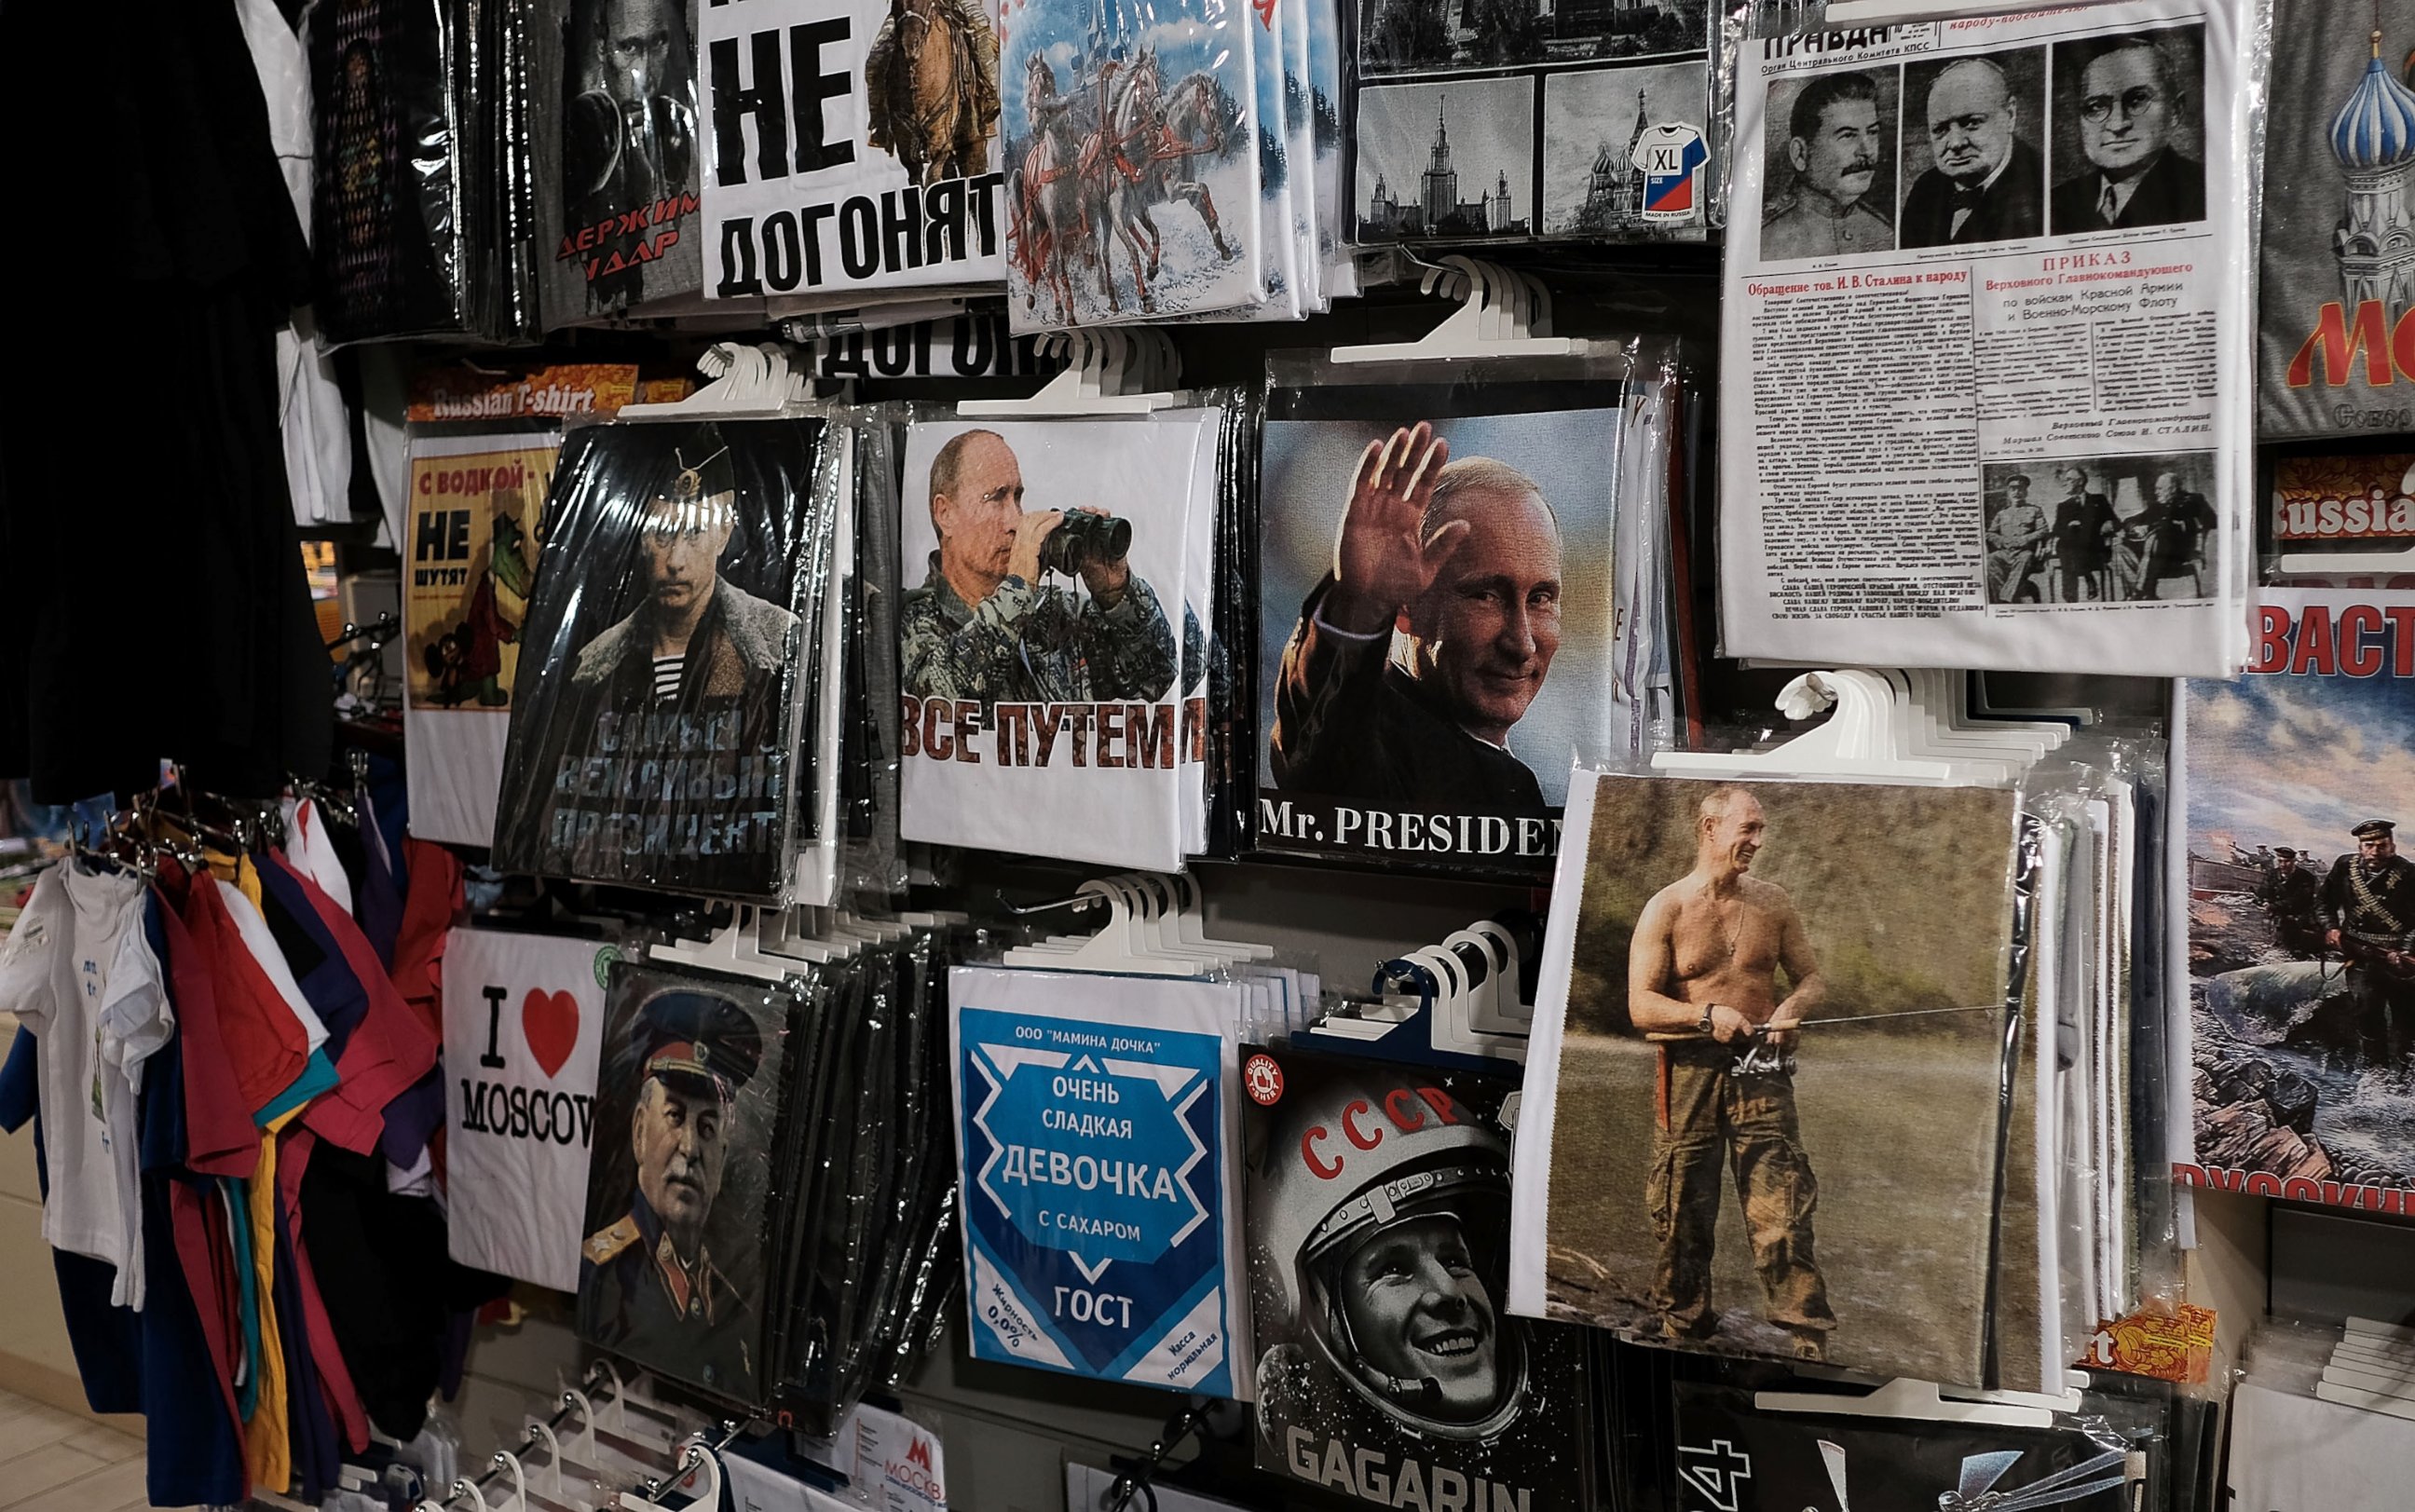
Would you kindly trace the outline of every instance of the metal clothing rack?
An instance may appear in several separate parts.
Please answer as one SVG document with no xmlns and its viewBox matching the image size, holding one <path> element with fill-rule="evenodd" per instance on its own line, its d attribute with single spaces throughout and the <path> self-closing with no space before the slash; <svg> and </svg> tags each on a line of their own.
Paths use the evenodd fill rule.
<svg viewBox="0 0 2415 1512">
<path fill-rule="evenodd" d="M 563 1391 L 555 1411 L 545 1420 L 542 1431 L 533 1424 L 524 1430 L 516 1447 L 493 1452 L 488 1468 L 476 1476 L 457 1478 L 444 1496 L 446 1505 L 467 1495 L 483 1506 L 485 1491 L 503 1477 L 514 1460 L 527 1458 L 586 1409 L 618 1400 L 619 1377 L 599 1361 L 591 1364 L 582 1377 L 580 1391 Z M 681 1446 L 679 1460 L 669 1475 L 645 1478 L 640 1489 L 648 1501 L 657 1501 L 673 1483 L 698 1465 L 705 1454 L 718 1455 L 746 1429 L 751 1420 L 726 1416 L 718 1420 L 718 1437 L 707 1442 L 693 1439 Z"/>
</svg>

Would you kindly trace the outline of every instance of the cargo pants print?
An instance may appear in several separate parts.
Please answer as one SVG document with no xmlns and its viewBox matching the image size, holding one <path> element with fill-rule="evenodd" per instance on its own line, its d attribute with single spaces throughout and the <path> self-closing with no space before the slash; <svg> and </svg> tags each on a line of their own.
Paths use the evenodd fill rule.
<svg viewBox="0 0 2415 1512">
<path fill-rule="evenodd" d="M 1818 1187 L 1801 1142 L 1791 1074 L 1781 1071 L 1736 1075 L 1730 1070 L 1736 1052 L 1718 1047 L 1669 1046 L 1667 1128 L 1656 1129 L 1646 1198 L 1660 1254 L 1649 1299 L 1673 1335 L 1707 1338 L 1718 1322 L 1711 1306 L 1711 1271 L 1725 1163 L 1731 1160 L 1758 1274 L 1769 1299 L 1768 1321 L 1792 1329 L 1833 1330 L 1836 1321 L 1815 1260 L 1812 1227 Z"/>
</svg>

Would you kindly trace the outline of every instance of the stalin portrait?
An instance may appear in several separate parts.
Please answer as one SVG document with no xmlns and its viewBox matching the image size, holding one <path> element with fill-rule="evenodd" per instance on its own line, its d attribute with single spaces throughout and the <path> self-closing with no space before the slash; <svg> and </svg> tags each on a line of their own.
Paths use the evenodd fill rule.
<svg viewBox="0 0 2415 1512">
<path fill-rule="evenodd" d="M 1762 224 L 1760 256 L 1764 262 L 1891 250 L 1895 246 L 1892 194 L 1881 181 L 1892 182 L 1895 123 L 1888 118 L 1879 81 L 1867 73 L 1848 70 L 1819 74 L 1798 87 L 1788 112 L 1783 156 L 1792 173 L 1791 189 L 1766 202 Z M 1770 103 L 1774 116 L 1778 107 L 1775 90 Z"/>
<path fill-rule="evenodd" d="M 627 1212 L 590 1236 L 583 1247 L 579 1288 L 582 1332 L 596 1344 L 736 1400 L 756 1400 L 751 1348 L 760 1334 L 757 1309 L 711 1253 L 706 1236 L 734 1135 L 732 1104 L 762 1061 L 761 1036 L 752 1017 L 731 1000 L 707 992 L 664 992 L 646 1005 L 634 1026 L 643 1066 L 629 1132 L 637 1175 Z"/>
</svg>

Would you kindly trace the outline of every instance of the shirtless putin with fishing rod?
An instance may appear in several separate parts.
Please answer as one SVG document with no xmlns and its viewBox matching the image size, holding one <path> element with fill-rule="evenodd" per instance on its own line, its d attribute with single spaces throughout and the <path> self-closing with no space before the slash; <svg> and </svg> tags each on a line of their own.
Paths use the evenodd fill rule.
<svg viewBox="0 0 2415 1512">
<path fill-rule="evenodd" d="M 1704 795 L 1697 818 L 1695 868 L 1654 895 L 1638 919 L 1628 956 L 1628 1006 L 1635 1027 L 1658 1042 L 1660 1084 L 1646 1200 L 1660 1249 L 1649 1299 L 1667 1338 L 1702 1341 L 1718 1331 L 1710 1282 L 1724 1165 L 1732 1162 L 1757 1271 L 1769 1299 L 1769 1320 L 1789 1331 L 1798 1358 L 1820 1359 L 1837 1323 L 1814 1255 L 1812 1222 L 1818 1189 L 1801 1139 L 1792 1082 L 1794 1035 L 1825 996 L 1825 983 L 1801 916 L 1785 889 L 1748 875 L 1766 838 L 1766 819 L 1760 801 L 1746 788 L 1724 785 Z M 1777 974 L 1783 969 L 1790 989 L 1780 997 Z"/>
</svg>

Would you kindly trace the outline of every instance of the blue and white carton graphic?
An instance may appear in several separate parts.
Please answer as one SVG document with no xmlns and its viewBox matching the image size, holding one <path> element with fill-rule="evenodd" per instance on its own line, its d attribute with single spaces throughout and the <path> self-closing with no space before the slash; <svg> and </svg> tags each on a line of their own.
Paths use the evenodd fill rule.
<svg viewBox="0 0 2415 1512">
<path fill-rule="evenodd" d="M 1221 1397 L 1241 1395 L 1251 1362 L 1238 1336 L 1237 1123 L 1231 1104 L 1238 1010 L 1231 984 L 959 966 L 952 974 L 952 1028 L 972 1354 L 977 1357 Z"/>
</svg>

